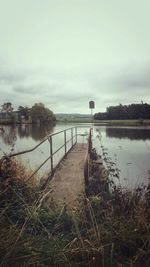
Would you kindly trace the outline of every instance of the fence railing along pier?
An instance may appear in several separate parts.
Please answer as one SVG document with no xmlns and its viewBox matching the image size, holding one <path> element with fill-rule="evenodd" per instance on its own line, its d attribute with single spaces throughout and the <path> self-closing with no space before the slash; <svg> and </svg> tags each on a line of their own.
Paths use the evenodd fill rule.
<svg viewBox="0 0 150 267">
<path fill-rule="evenodd" d="M 84 137 L 88 135 L 87 133 L 78 133 L 78 128 L 84 128 L 81 126 L 76 126 L 78 127 L 73 127 L 57 132 L 53 134 L 48 135 L 38 144 L 30 149 L 14 153 L 11 153 L 7 155 L 3 156 L 0 162 L 1 163 L 6 159 L 12 158 L 17 156 L 33 152 L 34 151 L 42 145 L 43 143 L 48 142 L 49 148 L 49 156 L 37 167 L 27 179 L 28 180 L 32 178 L 49 160 L 50 162 L 50 167 L 49 176 L 52 176 L 56 168 L 61 161 L 66 155 L 73 147 L 78 141 L 78 137 L 79 135 L 83 137 L 83 144 L 84 142 Z M 87 158 L 88 158 L 90 152 L 91 136 L 91 129 L 88 138 L 88 153 L 86 153 L 86 156 L 84 170 L 84 175 L 86 172 L 86 167 L 87 169 L 87 174 L 88 172 L 89 167 L 88 166 L 88 162 Z M 59 135 L 62 134 L 63 134 L 63 140 L 61 145 L 55 149 L 53 144 L 53 140 L 55 136 Z M 64 151 L 60 160 L 56 163 L 54 161 L 54 155 L 56 155 L 63 147 L 64 149 Z M 70 137 L 68 140 L 68 132 Z M 85 178 L 85 183 L 87 179 L 88 178 Z M 67 145 L 70 143 L 70 144 L 68 147 Z"/>
</svg>

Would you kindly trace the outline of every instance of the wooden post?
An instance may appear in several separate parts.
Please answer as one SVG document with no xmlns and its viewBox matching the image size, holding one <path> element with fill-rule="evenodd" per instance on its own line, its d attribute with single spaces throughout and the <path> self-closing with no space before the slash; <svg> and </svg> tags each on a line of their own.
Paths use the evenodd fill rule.
<svg viewBox="0 0 150 267">
<path fill-rule="evenodd" d="M 89 155 L 91 154 L 92 146 L 92 133 L 90 128 L 90 130 L 88 139 L 88 143 Z"/>
</svg>

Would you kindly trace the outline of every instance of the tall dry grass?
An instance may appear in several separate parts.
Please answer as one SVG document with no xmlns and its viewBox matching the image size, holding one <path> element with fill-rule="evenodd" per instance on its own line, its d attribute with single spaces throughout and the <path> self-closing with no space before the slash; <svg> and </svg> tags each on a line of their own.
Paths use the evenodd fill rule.
<svg viewBox="0 0 150 267">
<path fill-rule="evenodd" d="M 56 202 L 47 204 L 46 199 L 51 192 L 50 185 L 43 190 L 34 181 L 26 182 L 26 177 L 28 177 L 28 171 L 14 160 L 6 159 L 0 167 L 0 266 L 8 267 L 13 266 L 43 266 L 74 266 L 106 267 L 113 266 L 149 266 L 150 262 L 150 186 L 140 186 L 132 191 L 117 186 L 109 179 L 103 179 L 102 174 L 95 162 L 97 156 L 96 151 L 93 151 L 93 156 L 90 167 L 90 175 L 89 184 L 86 190 L 85 204 L 78 211 L 78 217 L 72 212 L 67 210 L 66 206 L 60 209 Z"/>
</svg>

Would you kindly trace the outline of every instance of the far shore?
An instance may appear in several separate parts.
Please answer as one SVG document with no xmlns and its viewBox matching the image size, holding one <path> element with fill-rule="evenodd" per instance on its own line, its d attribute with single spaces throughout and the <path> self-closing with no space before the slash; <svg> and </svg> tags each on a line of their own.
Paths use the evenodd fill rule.
<svg viewBox="0 0 150 267">
<path fill-rule="evenodd" d="M 69 120 L 70 119 L 66 120 L 58 120 L 55 122 L 62 123 L 94 123 L 94 125 L 100 125 L 117 126 L 150 126 L 150 119 L 148 120 L 140 120 L 142 119 L 138 120 L 94 120 L 92 121 L 88 119 L 81 120 L 75 119 Z"/>
<path fill-rule="evenodd" d="M 64 120 L 56 120 L 56 123 L 79 123 L 90 123 L 88 124 L 94 123 L 94 125 L 100 125 L 105 126 L 103 125 L 114 126 L 150 126 L 150 119 L 146 120 L 138 119 L 140 120 L 93 120 L 93 121 L 89 119 L 70 119 L 66 119 Z M 33 125 L 33 123 L 19 123 L 5 122 L 3 121 L 2 123 L 0 120 L 0 124 L 1 126 L 6 125 L 14 125 L 23 124 L 21 125 L 28 124 Z"/>
</svg>

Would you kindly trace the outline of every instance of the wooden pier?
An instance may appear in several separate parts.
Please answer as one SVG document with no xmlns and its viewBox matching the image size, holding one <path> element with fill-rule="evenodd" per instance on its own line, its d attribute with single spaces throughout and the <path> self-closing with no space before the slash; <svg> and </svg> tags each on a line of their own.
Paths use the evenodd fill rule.
<svg viewBox="0 0 150 267">
<path fill-rule="evenodd" d="M 53 191 L 50 197 L 52 200 L 52 198 L 58 202 L 63 205 L 65 203 L 70 209 L 75 210 L 79 207 L 83 199 L 85 187 L 84 170 L 85 159 L 87 148 L 87 144 L 76 144 L 71 150 L 68 154 L 63 160 L 58 167 L 55 172 L 52 180 L 50 186 L 51 187 Z"/>
</svg>

